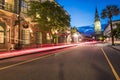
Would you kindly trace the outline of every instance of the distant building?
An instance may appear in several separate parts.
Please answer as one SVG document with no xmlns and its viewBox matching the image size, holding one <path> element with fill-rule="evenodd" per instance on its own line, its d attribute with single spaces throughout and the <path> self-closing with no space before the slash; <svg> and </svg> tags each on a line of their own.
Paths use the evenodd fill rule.
<svg viewBox="0 0 120 80">
<path fill-rule="evenodd" d="M 109 23 L 105 28 L 104 33 L 103 31 L 104 36 L 108 37 L 106 39 L 107 41 L 111 41 L 111 34 L 110 36 L 111 32 L 111 28 Z M 113 29 L 117 28 L 117 25 L 115 24 L 119 23 L 120 25 L 120 20 L 114 20 L 116 21 L 112 21 L 112 25 Z M 115 38 L 115 40 L 116 40 L 116 39 Z"/>
</svg>

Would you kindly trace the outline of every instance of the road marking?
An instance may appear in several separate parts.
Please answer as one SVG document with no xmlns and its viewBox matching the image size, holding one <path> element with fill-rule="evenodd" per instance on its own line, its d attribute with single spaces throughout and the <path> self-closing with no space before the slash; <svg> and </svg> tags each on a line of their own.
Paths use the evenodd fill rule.
<svg viewBox="0 0 120 80">
<path fill-rule="evenodd" d="M 105 49 L 101 48 L 102 51 L 110 67 L 116 79 L 116 80 L 120 80 L 120 78 L 114 68 L 112 64 L 107 56 L 107 55 L 104 50 Z"/>
<path fill-rule="evenodd" d="M 36 58 L 32 59 L 21 62 L 11 65 L 4 67 L 0 68 L 0 71 L 3 70 L 13 67 L 21 65 L 27 63 L 38 60 L 44 58 L 54 55 L 55 54 L 50 54 L 48 55 L 43 56 Z"/>
<path fill-rule="evenodd" d="M 38 60 L 40 59 L 49 57 L 60 53 L 64 54 L 65 53 L 61 53 L 66 51 L 62 51 L 61 51 L 62 52 L 57 52 L 52 54 L 47 54 L 33 59 L 28 60 L 14 64 L 4 67 L 0 68 L 0 71 L 3 70 L 17 66 L 27 63 Z M 65 50 L 67 51 L 69 50 Z"/>
</svg>

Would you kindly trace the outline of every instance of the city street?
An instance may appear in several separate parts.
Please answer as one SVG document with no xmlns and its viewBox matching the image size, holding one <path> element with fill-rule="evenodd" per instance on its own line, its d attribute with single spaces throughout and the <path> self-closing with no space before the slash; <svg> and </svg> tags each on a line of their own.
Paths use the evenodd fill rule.
<svg viewBox="0 0 120 80">
<path fill-rule="evenodd" d="M 68 3 L 68 0 L 0 0 L 0 80 L 120 80 L 120 3 L 119 5 L 120 0 L 95 0 L 94 2 L 90 0 L 70 0 Z"/>
<path fill-rule="evenodd" d="M 120 52 L 116 50 L 109 46 L 102 43 L 86 43 L 76 46 L 63 49 L 46 52 L 44 52 L 33 54 L 15 57 L 6 59 L 0 60 L 0 80 L 120 80 L 120 61 Z M 38 56 L 43 53 L 50 53 L 49 55 L 43 56 Z"/>
</svg>

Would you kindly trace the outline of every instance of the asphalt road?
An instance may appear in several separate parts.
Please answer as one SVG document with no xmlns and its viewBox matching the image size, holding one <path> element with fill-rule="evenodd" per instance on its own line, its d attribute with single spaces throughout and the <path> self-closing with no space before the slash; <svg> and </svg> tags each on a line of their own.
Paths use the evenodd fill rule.
<svg viewBox="0 0 120 80">
<path fill-rule="evenodd" d="M 31 54 L 33 55 L 28 55 L 17 57 L 12 58 L 3 60 L 0 60 L 0 80 L 120 80 L 120 52 L 115 50 L 108 46 L 104 46 L 103 44 L 94 44 L 90 43 L 92 44 L 85 44 L 74 47 L 59 50 L 48 52 L 51 53 L 55 53 L 46 56 L 38 57 L 40 56 L 38 55 L 43 53 Z"/>
</svg>

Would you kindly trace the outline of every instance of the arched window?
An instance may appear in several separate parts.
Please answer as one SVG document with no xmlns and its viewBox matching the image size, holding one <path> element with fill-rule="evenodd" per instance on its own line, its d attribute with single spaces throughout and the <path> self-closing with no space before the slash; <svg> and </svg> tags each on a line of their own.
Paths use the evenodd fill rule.
<svg viewBox="0 0 120 80">
<path fill-rule="evenodd" d="M 26 45 L 29 44 L 30 44 L 30 30 L 28 29 L 23 29 L 22 32 L 22 43 Z"/>
<path fill-rule="evenodd" d="M 4 43 L 4 30 L 2 26 L 0 26 L 0 43 Z"/>
</svg>

